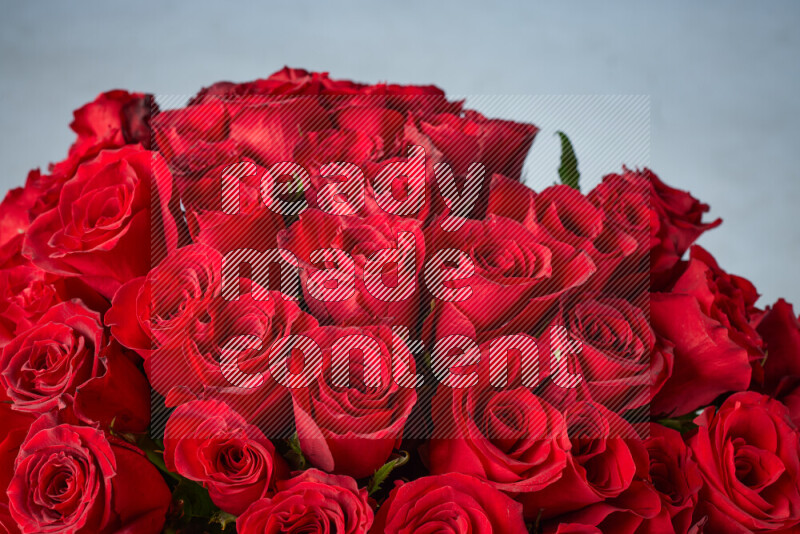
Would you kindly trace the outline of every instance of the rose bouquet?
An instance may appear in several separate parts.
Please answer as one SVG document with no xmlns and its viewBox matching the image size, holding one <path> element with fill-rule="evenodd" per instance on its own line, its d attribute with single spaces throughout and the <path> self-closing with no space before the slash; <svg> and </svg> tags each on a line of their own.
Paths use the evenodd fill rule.
<svg viewBox="0 0 800 534">
<path fill-rule="evenodd" d="M 267 78 L 243 84 L 217 83 L 172 109 L 148 95 L 111 90 L 75 112 L 76 139 L 65 160 L 29 174 L 25 186 L 8 192 L 0 208 L 0 412 L 0 528 L 9 533 L 303 532 L 370 533 L 439 532 L 651 533 L 796 532 L 800 524 L 800 321 L 788 302 L 759 308 L 753 284 L 722 269 L 709 252 L 692 243 L 722 221 L 703 221 L 708 205 L 666 184 L 649 169 L 623 169 L 582 193 L 576 155 L 564 133 L 558 183 L 537 192 L 522 183 L 523 163 L 538 131 L 534 125 L 484 117 L 432 86 L 364 85 L 287 67 Z"/>
</svg>

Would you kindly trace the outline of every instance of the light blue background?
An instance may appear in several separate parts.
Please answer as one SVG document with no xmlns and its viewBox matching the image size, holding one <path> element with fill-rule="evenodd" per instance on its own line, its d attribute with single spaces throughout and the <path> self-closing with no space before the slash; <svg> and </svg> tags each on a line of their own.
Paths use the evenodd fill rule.
<svg viewBox="0 0 800 534">
<path fill-rule="evenodd" d="M 602 173 L 617 170 L 621 164 L 650 164 L 669 184 L 690 190 L 712 206 L 712 217 L 721 216 L 726 222 L 700 240 L 727 270 L 750 278 L 763 294 L 762 305 L 784 296 L 800 305 L 800 225 L 796 222 L 800 204 L 800 68 L 800 2 L 596 2 L 520 3 L 464 2 L 288 2 L 284 5 L 235 6 L 231 3 L 195 0 L 190 2 L 2 2 L 0 37 L 0 189 L 22 184 L 28 170 L 62 158 L 73 138 L 67 127 L 73 110 L 105 89 L 118 88 L 168 94 L 189 93 L 220 79 L 243 81 L 265 76 L 287 64 L 366 82 L 435 83 L 454 95 L 634 94 L 650 96 L 649 151 L 609 153 L 609 143 L 623 135 L 628 127 L 624 117 L 609 117 L 607 135 L 598 135 L 598 128 L 571 132 L 551 116 L 529 117 L 543 129 L 529 162 L 542 174 L 558 165 L 554 129 L 565 128 L 573 139 L 587 183 L 597 181 Z"/>
</svg>

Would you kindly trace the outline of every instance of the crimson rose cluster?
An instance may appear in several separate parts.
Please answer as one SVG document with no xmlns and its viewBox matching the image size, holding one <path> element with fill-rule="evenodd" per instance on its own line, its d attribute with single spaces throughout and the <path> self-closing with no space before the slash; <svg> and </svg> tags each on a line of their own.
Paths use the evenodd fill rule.
<svg viewBox="0 0 800 534">
<path fill-rule="evenodd" d="M 239 300 L 242 266 L 248 267 L 251 296 L 257 300 L 270 299 L 270 267 L 277 267 L 280 282 L 278 296 L 284 300 L 299 301 L 300 272 L 304 272 L 302 294 L 316 305 L 355 300 L 357 277 L 360 295 L 382 303 L 409 301 L 416 306 L 418 295 L 424 293 L 433 307 L 438 302 L 464 302 L 473 296 L 469 282 L 477 270 L 469 251 L 449 247 L 427 252 L 423 269 L 418 268 L 425 247 L 418 247 L 413 228 L 398 227 L 392 232 L 388 248 L 372 247 L 368 254 L 359 254 L 358 265 L 342 244 L 330 241 L 327 248 L 303 250 L 308 259 L 302 263 L 293 252 L 298 247 L 269 249 L 239 248 L 227 252 L 222 259 L 221 295 L 227 300 Z M 366 181 L 359 166 L 349 162 L 332 162 L 318 170 L 325 186 L 312 190 L 307 169 L 294 162 L 279 162 L 260 176 L 259 188 L 263 204 L 275 213 L 300 219 L 309 205 L 305 198 L 293 192 L 311 190 L 310 198 L 319 206 L 317 214 L 358 216 L 365 209 Z M 364 371 L 368 387 L 379 387 L 382 377 L 381 348 L 371 334 L 345 331 L 330 347 L 330 362 L 323 362 L 322 348 L 311 338 L 299 333 L 271 340 L 268 377 L 287 387 L 307 388 L 325 368 L 341 370 L 341 375 L 328 377 L 336 385 L 349 386 L 349 353 L 355 349 L 364 353 Z M 370 199 L 386 214 L 414 217 L 426 204 L 426 171 L 425 148 L 411 145 L 407 161 L 388 161 L 370 183 Z M 439 162 L 433 172 L 447 210 L 432 223 L 442 232 L 457 232 L 474 210 L 485 179 L 485 168 L 479 162 L 472 163 L 460 191 L 449 163 Z M 462 367 L 480 363 L 482 353 L 474 338 L 453 334 L 435 339 L 430 366 L 436 379 L 450 387 L 473 387 L 480 382 L 477 370 L 465 375 Z M 519 365 L 528 371 L 522 379 L 523 386 L 538 387 L 539 350 L 534 337 L 522 334 L 495 338 L 489 347 L 488 365 L 508 366 L 508 353 L 516 350 Z M 258 336 L 234 336 L 221 348 L 220 369 L 231 385 L 248 388 L 262 387 L 265 379 L 261 373 L 246 375 L 238 366 L 240 352 L 265 349 Z M 390 378 L 403 387 L 415 388 L 425 383 L 421 374 L 411 375 L 408 329 L 417 324 L 418 315 L 407 313 L 401 318 L 400 331 L 392 331 Z M 550 347 L 554 352 L 556 369 L 552 371 L 553 383 L 562 387 L 576 387 L 583 377 L 568 370 L 565 355 L 580 352 L 580 342 L 566 343 L 570 336 L 562 325 L 552 325 Z M 240 215 L 240 180 L 258 175 L 256 163 L 244 161 L 222 169 L 222 212 L 232 216 Z M 393 324 L 393 318 L 373 313 L 367 323 Z M 299 372 L 290 371 L 292 354 L 302 361 Z M 493 385 L 507 386 L 507 376 L 495 375 Z M 397 181 L 404 190 L 397 201 L 393 185 Z M 422 274 L 426 288 L 416 288 L 418 274 Z M 279 231 L 276 242 L 291 246 Z M 468 238 L 450 244 L 469 244 Z M 431 243 L 433 233 L 421 237 Z M 277 180 L 284 175 L 290 178 L 282 183 Z M 283 200 L 288 195 L 295 200 Z"/>
<path fill-rule="evenodd" d="M 558 183 L 537 192 L 522 184 L 522 165 L 538 131 L 533 125 L 486 118 L 432 86 L 364 85 L 287 67 L 265 79 L 206 87 L 179 108 L 161 110 L 151 95 L 109 91 L 76 111 L 72 128 L 77 136 L 65 160 L 29 173 L 25 186 L 8 192 L 0 208 L 0 487 L 0 533 L 304 532 L 363 534 L 423 532 L 496 533 L 663 533 L 798 532 L 800 516 L 800 320 L 785 300 L 760 308 L 753 284 L 727 272 L 695 240 L 721 221 L 703 221 L 708 205 L 663 183 L 652 171 L 623 168 L 583 194 L 574 151 L 563 133 Z"/>
</svg>

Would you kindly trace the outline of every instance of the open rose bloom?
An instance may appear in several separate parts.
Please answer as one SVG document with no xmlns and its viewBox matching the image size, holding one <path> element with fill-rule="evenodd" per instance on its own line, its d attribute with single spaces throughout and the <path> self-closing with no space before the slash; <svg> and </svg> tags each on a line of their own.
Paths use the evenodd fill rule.
<svg viewBox="0 0 800 534">
<path fill-rule="evenodd" d="M 530 172 L 539 127 L 513 118 L 554 102 L 553 98 L 506 98 L 501 119 L 479 113 L 433 86 L 365 85 L 287 67 L 267 78 L 240 84 L 220 82 L 182 99 L 112 90 L 75 112 L 76 140 L 65 160 L 30 174 L 24 187 L 10 191 L 0 207 L 0 412 L 5 435 L 0 442 L 0 532 L 230 532 L 254 533 L 511 532 L 793 532 L 800 527 L 800 321 L 788 302 L 761 309 L 754 284 L 727 271 L 695 240 L 722 222 L 705 216 L 710 207 L 645 168 L 614 167 L 581 175 L 571 143 L 560 131 L 561 164 Z M 638 118 L 621 140 L 647 148 L 646 108 L 635 98 L 612 109 Z"/>
</svg>

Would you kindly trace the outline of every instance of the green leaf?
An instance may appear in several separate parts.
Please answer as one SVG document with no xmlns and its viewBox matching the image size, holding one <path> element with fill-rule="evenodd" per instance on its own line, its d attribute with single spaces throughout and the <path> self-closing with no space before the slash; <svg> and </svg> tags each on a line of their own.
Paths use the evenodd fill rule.
<svg viewBox="0 0 800 534">
<path fill-rule="evenodd" d="M 137 444 L 137 435 L 133 433 L 127 432 L 119 432 L 115 430 L 116 416 L 112 418 L 112 419 L 109 425 L 108 431 L 110 435 L 117 437 L 135 445 Z"/>
<path fill-rule="evenodd" d="M 165 528 L 164 532 L 195 532 L 195 530 L 183 530 L 195 521 L 201 524 L 215 524 L 215 528 L 210 531 L 216 532 L 221 530 L 216 525 L 221 525 L 222 530 L 229 521 L 224 522 L 213 520 L 217 515 L 222 513 L 213 503 L 206 489 L 201 485 L 169 470 L 166 466 L 163 456 L 164 448 L 163 442 L 152 438 L 147 434 L 137 436 L 137 444 L 145 454 L 148 460 L 164 475 L 168 478 L 167 482 L 172 489 L 172 510 L 167 519 L 168 524 Z M 207 527 L 196 532 L 210 532 Z M 224 519 L 221 515 L 220 519 Z"/>
<path fill-rule="evenodd" d="M 184 478 L 168 469 L 165 464 L 163 457 L 163 442 L 152 439 L 149 435 L 140 435 L 136 441 L 136 445 L 144 452 L 149 461 L 161 471 L 165 475 L 177 482 L 181 482 Z"/>
<path fill-rule="evenodd" d="M 540 509 L 535 520 L 534 524 L 528 524 L 528 529 L 530 533 L 538 534 L 540 531 L 540 527 L 542 515 L 544 510 Z"/>
<path fill-rule="evenodd" d="M 209 522 L 211 524 L 215 523 L 220 525 L 223 532 L 229 524 L 234 524 L 236 520 L 236 516 L 229 513 L 223 511 L 219 511 L 212 516 Z"/>
<path fill-rule="evenodd" d="M 661 419 L 657 421 L 658 424 L 675 430 L 682 433 L 686 432 L 697 427 L 693 420 L 699 414 L 690 412 L 679 417 Z"/>
<path fill-rule="evenodd" d="M 184 519 L 188 520 L 195 517 L 206 518 L 210 518 L 218 510 L 211 500 L 207 490 L 200 485 L 187 479 L 182 479 L 175 488 L 173 492 L 173 501 L 180 507 Z"/>
<path fill-rule="evenodd" d="M 409 453 L 405 451 L 399 451 L 399 456 L 391 460 L 378 469 L 371 478 L 367 486 L 368 493 L 371 495 L 380 490 L 381 485 L 387 478 L 395 468 L 405 465 L 410 459 Z"/>
<path fill-rule="evenodd" d="M 304 470 L 308 465 L 301 448 L 297 432 L 289 439 L 285 441 L 289 447 L 289 451 L 285 454 L 286 458 L 293 470 Z"/>
<path fill-rule="evenodd" d="M 304 184 L 299 173 L 292 176 L 292 184 L 290 187 L 290 193 L 292 201 L 300 200 L 304 195 Z"/>
<path fill-rule="evenodd" d="M 561 142 L 561 163 L 558 172 L 561 183 L 571 187 L 577 190 L 580 190 L 579 182 L 580 174 L 578 170 L 578 165 L 576 156 L 569 138 L 562 132 L 558 130 L 557 134 L 560 138 Z"/>
<path fill-rule="evenodd" d="M 183 480 L 183 477 L 171 471 L 167 468 L 163 459 L 163 455 L 155 451 L 151 450 L 144 450 L 145 454 L 149 461 L 155 466 L 164 474 L 168 476 L 174 480 L 179 482 Z"/>
</svg>

